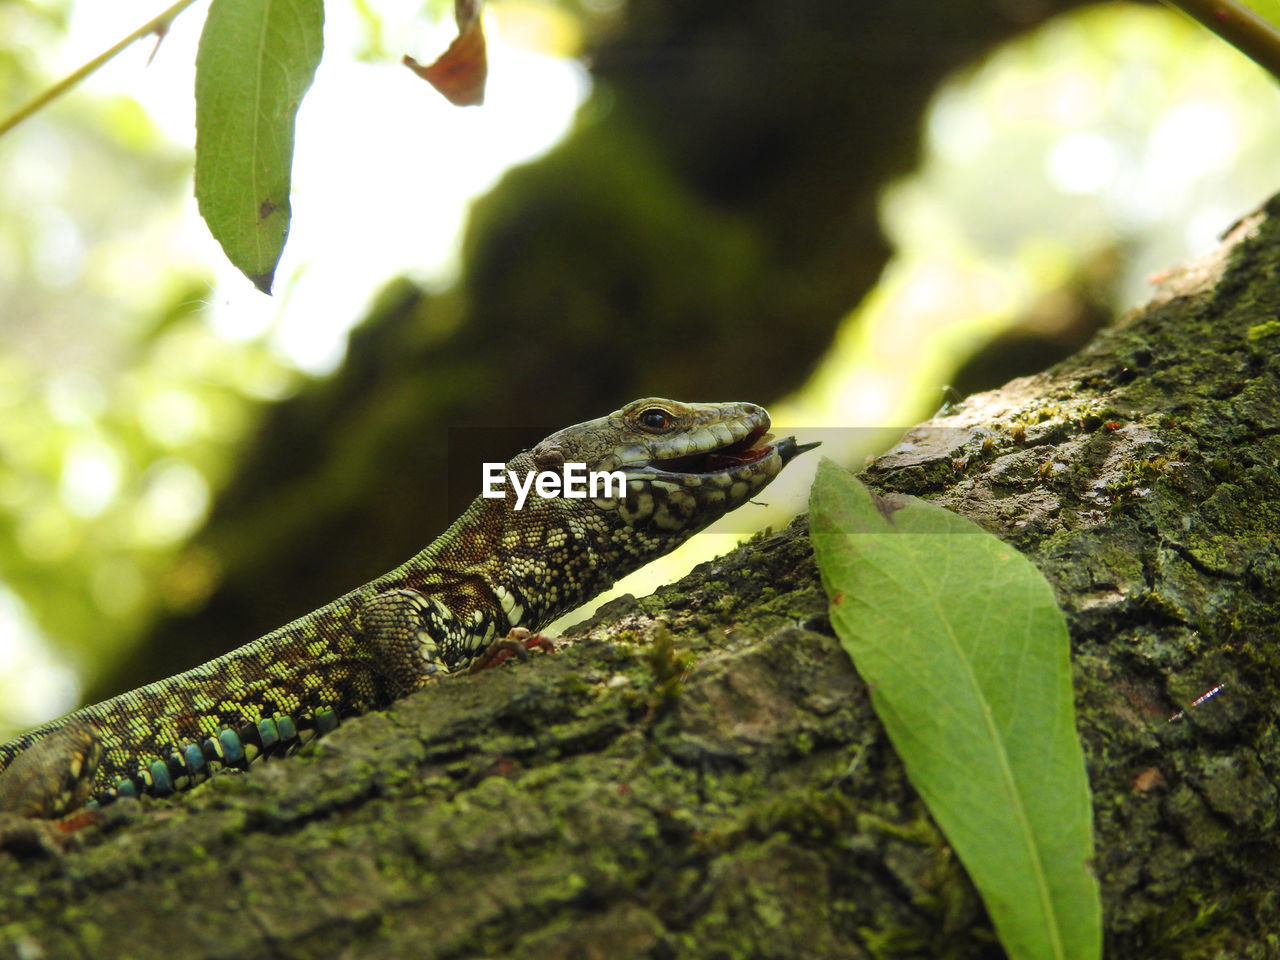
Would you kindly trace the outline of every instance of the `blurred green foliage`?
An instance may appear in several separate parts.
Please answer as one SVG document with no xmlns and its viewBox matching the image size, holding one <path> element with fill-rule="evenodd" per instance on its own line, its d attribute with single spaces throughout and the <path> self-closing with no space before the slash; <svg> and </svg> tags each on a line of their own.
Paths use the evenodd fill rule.
<svg viewBox="0 0 1280 960">
<path fill-rule="evenodd" d="M 234 343 L 217 336 L 201 316 L 211 288 L 200 265 L 176 253 L 190 187 L 190 156 L 164 139 L 146 113 L 131 98 L 78 96 L 0 140 L 0 408 L 0 726 L 31 723 L 50 708 L 36 694 L 58 671 L 38 640 L 52 640 L 85 669 L 125 647 L 158 609 L 198 601 L 210 578 L 196 568 L 172 566 L 177 552 L 203 519 L 213 491 L 230 470 L 231 456 L 263 399 L 278 396 L 294 376 L 259 343 Z M 65 23 L 65 9 L 32 4 L 0 5 L 0 109 L 9 110 L 48 82 L 31 53 L 33 46 L 56 43 Z"/>
<path fill-rule="evenodd" d="M 915 174 L 885 186 L 880 217 L 896 251 L 878 286 L 843 330 L 800 398 L 805 417 L 836 410 L 845 422 L 911 424 L 949 398 L 943 386 L 955 383 L 961 395 L 1037 371 L 1090 336 L 1095 325 L 1147 298 L 1150 276 L 1216 247 L 1218 236 L 1280 187 L 1273 158 L 1280 155 L 1280 92 L 1266 73 L 1188 18 L 1159 6 L 1104 4 L 1061 15 L 949 79 L 937 92 L 926 119 L 921 165 Z"/>
</svg>

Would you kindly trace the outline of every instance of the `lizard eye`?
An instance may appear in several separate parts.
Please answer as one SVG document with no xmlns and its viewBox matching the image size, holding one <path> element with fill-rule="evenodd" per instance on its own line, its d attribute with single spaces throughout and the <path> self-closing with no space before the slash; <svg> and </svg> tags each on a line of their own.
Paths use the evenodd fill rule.
<svg viewBox="0 0 1280 960">
<path fill-rule="evenodd" d="M 660 408 L 650 408 L 640 413 L 638 418 L 640 425 L 648 430 L 657 431 L 665 430 L 672 422 L 671 414 Z"/>
</svg>

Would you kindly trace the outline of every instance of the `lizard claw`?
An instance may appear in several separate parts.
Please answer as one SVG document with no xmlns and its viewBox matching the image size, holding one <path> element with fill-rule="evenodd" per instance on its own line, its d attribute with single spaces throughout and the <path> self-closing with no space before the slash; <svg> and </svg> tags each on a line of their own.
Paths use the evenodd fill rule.
<svg viewBox="0 0 1280 960">
<path fill-rule="evenodd" d="M 537 649 L 547 653 L 554 653 L 556 649 L 554 642 L 549 638 L 540 634 L 533 634 L 525 627 L 513 627 L 506 638 L 496 640 L 482 653 L 473 660 L 466 672 L 470 674 L 495 667 L 513 657 L 523 660 L 527 659 L 530 650 Z"/>
</svg>

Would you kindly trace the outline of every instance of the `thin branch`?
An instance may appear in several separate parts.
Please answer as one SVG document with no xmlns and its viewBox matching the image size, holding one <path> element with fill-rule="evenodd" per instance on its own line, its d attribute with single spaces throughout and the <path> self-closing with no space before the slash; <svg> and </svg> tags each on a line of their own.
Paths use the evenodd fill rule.
<svg viewBox="0 0 1280 960">
<path fill-rule="evenodd" d="M 81 81 L 134 42 L 153 33 L 165 30 L 174 18 L 196 0 L 179 0 L 166 10 L 134 31 L 122 40 L 98 56 L 84 64 L 72 73 L 44 91 L 31 101 L 0 122 L 0 137 L 5 134 L 23 120 L 35 113 Z"/>
<path fill-rule="evenodd" d="M 1268 71 L 1275 78 L 1280 79 L 1280 29 L 1237 0 L 1164 0 L 1167 4 L 1185 12 Z"/>
</svg>

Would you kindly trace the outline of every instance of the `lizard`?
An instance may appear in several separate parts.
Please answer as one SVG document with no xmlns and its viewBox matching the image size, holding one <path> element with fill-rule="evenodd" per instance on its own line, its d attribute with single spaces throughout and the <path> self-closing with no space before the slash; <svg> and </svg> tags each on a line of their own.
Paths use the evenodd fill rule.
<svg viewBox="0 0 1280 960">
<path fill-rule="evenodd" d="M 476 664 L 499 643 L 512 645 L 611 586 L 615 580 L 667 553 L 713 521 L 754 497 L 797 455 L 818 445 L 772 438 L 767 410 L 749 402 L 691 404 L 646 397 L 603 417 L 561 429 L 506 462 L 513 478 L 583 463 L 589 471 L 621 471 L 626 485 L 591 497 L 517 497 L 509 486 L 500 497 L 479 496 L 445 532 L 407 562 L 320 608 L 198 667 L 83 708 L 0 745 L 0 813 L 55 819 L 126 796 L 165 795 L 194 786 L 222 768 L 244 769 L 257 757 L 281 754 L 337 725 L 340 719 L 380 708 L 425 685 Z"/>
</svg>

